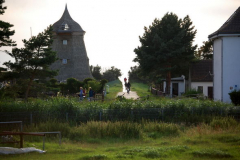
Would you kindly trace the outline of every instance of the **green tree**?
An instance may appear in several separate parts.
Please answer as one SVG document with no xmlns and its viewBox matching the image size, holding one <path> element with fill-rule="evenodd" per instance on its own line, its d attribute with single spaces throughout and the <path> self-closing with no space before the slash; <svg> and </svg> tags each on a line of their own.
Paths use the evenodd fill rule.
<svg viewBox="0 0 240 160">
<path fill-rule="evenodd" d="M 112 67 L 104 72 L 103 71 L 103 75 L 102 78 L 108 80 L 110 83 L 110 81 L 114 81 L 114 80 L 118 79 L 118 76 L 119 78 L 122 74 L 120 69 L 116 68 L 113 66 Z"/>
<path fill-rule="evenodd" d="M 101 80 L 102 79 L 101 68 L 101 67 L 97 65 L 98 66 L 92 66 L 91 64 L 90 68 L 92 75 L 96 80 Z"/>
<path fill-rule="evenodd" d="M 11 62 L 11 61 L 3 63 L 14 73 L 15 78 L 22 79 L 27 79 L 28 81 L 27 88 L 26 86 L 25 93 L 25 100 L 27 100 L 29 93 L 30 89 L 32 86 L 34 79 L 43 79 L 48 77 L 52 77 L 57 75 L 57 71 L 50 70 L 49 67 L 51 64 L 57 60 L 56 56 L 56 52 L 52 51 L 51 47 L 53 40 L 52 31 L 52 27 L 51 25 L 44 30 L 44 32 L 40 33 L 36 36 L 32 36 L 29 40 L 23 40 L 24 46 L 24 48 L 13 48 L 11 53 L 7 51 L 7 55 L 8 54 L 15 59 L 15 62 Z"/>
<path fill-rule="evenodd" d="M 7 22 L 5 22 L 1 20 L 0 21 L 0 47 L 5 46 L 16 46 L 15 41 L 12 41 L 10 38 L 10 36 L 13 36 L 15 32 L 16 31 L 9 29 L 14 26 L 13 25 Z M 0 15 L 2 15 L 6 12 L 4 11 L 8 8 L 6 7 L 7 6 L 3 7 L 3 2 L 4 4 L 5 0 L 0 0 Z"/>
<path fill-rule="evenodd" d="M 155 19 L 152 24 L 148 27 L 150 28 L 144 27 L 145 32 L 142 37 L 139 37 L 141 45 L 134 50 L 136 57 L 134 61 L 139 63 L 139 67 L 145 75 L 151 77 L 155 76 L 160 77 L 166 77 L 167 82 L 166 93 L 168 94 L 170 93 L 171 73 L 175 73 L 184 70 L 188 70 L 189 63 L 194 59 L 194 52 L 198 46 L 192 44 L 196 34 L 196 31 L 192 25 L 191 19 L 187 16 L 183 19 L 179 19 L 177 15 L 172 13 L 167 13 L 161 20 Z"/>
<path fill-rule="evenodd" d="M 195 52 L 195 57 L 200 60 L 205 60 L 214 58 L 213 57 L 213 41 L 211 40 L 207 41 L 203 41 L 203 45 L 198 49 L 199 50 Z"/>
<path fill-rule="evenodd" d="M 66 88 L 67 86 L 68 93 L 73 94 L 79 92 L 80 88 L 80 81 L 76 80 L 78 79 L 72 78 L 68 78 L 67 81 Z"/>
</svg>

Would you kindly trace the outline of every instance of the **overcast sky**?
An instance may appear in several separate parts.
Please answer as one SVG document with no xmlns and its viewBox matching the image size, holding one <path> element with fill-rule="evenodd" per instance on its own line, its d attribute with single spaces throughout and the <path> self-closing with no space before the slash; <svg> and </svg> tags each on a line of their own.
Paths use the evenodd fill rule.
<svg viewBox="0 0 240 160">
<path fill-rule="evenodd" d="M 68 10 L 72 18 L 78 23 L 86 33 L 84 39 L 88 57 L 90 64 L 95 66 L 98 64 L 104 68 L 108 68 L 114 66 L 120 69 L 125 76 L 130 69 L 130 67 L 136 65 L 133 61 L 135 54 L 133 51 L 136 47 L 140 45 L 139 36 L 142 36 L 144 32 L 143 28 L 150 25 L 155 18 L 161 19 L 167 12 L 172 12 L 178 15 L 179 18 L 183 18 L 187 15 L 189 15 L 197 31 L 196 37 L 194 43 L 201 47 L 203 41 L 208 40 L 208 35 L 217 30 L 235 11 L 240 5 L 240 0 L 8 0 L 2 5 L 8 7 L 4 15 L 0 15 L 2 20 L 10 23 L 14 25 L 15 35 L 11 38 L 17 42 L 17 47 L 23 47 L 22 39 L 29 39 L 31 35 L 30 27 L 32 30 L 32 35 L 36 35 L 44 30 L 48 26 L 59 20 L 64 12 L 65 6 L 67 3 Z M 0 52 L 0 66 L 4 62 L 9 60 L 10 58 L 7 54 Z M 0 50 L 7 50 L 11 51 L 11 47 L 2 47 Z"/>
</svg>

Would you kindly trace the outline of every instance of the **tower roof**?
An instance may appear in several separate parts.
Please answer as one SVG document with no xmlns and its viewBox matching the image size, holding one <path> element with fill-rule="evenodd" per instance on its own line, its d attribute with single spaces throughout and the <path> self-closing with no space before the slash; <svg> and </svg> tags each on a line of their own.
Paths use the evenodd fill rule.
<svg viewBox="0 0 240 160">
<path fill-rule="evenodd" d="M 217 31 L 209 35 L 208 38 L 212 38 L 216 36 L 219 36 L 219 34 L 240 34 L 240 6 L 230 17 Z"/>
<path fill-rule="evenodd" d="M 53 31 L 56 32 L 84 32 L 80 25 L 72 19 L 69 13 L 67 8 L 67 4 L 66 3 L 65 10 L 62 16 L 58 21 L 53 24 Z"/>
</svg>

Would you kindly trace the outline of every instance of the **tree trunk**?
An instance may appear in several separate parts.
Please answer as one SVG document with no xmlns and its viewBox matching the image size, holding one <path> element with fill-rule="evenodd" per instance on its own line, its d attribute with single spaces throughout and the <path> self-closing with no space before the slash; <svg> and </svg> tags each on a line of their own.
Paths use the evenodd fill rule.
<svg viewBox="0 0 240 160">
<path fill-rule="evenodd" d="M 28 96 L 30 88 L 32 84 L 33 80 L 35 76 L 33 74 L 32 77 L 31 77 L 29 82 L 27 88 L 25 95 L 25 101 L 29 100 L 28 99 Z"/>
</svg>

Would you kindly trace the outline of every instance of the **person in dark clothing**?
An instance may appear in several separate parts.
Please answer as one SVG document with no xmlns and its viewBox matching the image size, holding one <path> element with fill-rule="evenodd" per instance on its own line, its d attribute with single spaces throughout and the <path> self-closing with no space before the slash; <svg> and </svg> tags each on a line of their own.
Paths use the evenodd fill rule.
<svg viewBox="0 0 240 160">
<path fill-rule="evenodd" d="M 91 87 L 89 87 L 89 101 L 92 101 L 93 99 L 94 92 L 93 91 Z"/>
<path fill-rule="evenodd" d="M 131 85 L 129 81 L 128 82 L 126 86 L 127 86 L 127 93 L 129 93 Z"/>
</svg>

